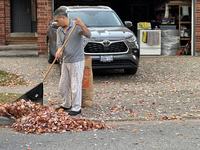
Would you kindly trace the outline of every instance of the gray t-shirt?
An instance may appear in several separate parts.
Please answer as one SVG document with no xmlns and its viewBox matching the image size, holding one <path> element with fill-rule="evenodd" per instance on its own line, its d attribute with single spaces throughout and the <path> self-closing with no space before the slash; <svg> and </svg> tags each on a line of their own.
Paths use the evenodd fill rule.
<svg viewBox="0 0 200 150">
<path fill-rule="evenodd" d="M 69 38 L 65 46 L 64 45 L 63 54 L 63 62 L 66 63 L 72 63 L 84 60 L 84 55 L 83 38 L 83 34 L 84 36 L 82 29 L 79 25 L 77 25 Z M 64 31 L 62 27 L 59 27 L 57 30 L 57 48 L 62 47 L 62 46 L 67 38 L 69 34 L 73 28 L 75 24 L 75 21 L 71 20 L 70 19 L 70 23 L 68 28 L 65 34 Z M 92 37 L 91 36 L 91 32 L 89 31 L 88 35 L 85 36 L 88 38 Z"/>
</svg>

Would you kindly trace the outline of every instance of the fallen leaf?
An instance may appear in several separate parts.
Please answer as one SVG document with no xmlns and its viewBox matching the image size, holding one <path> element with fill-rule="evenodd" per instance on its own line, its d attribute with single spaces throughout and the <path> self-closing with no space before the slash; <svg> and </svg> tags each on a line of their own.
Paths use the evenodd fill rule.
<svg viewBox="0 0 200 150">
<path fill-rule="evenodd" d="M 135 129 L 131 132 L 135 133 L 137 130 L 138 129 Z"/>
</svg>

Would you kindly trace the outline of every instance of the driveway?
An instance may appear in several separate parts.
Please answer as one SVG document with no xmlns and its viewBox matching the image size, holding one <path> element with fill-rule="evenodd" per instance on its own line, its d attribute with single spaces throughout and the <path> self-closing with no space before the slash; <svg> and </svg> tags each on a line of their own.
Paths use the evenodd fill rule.
<svg viewBox="0 0 200 150">
<path fill-rule="evenodd" d="M 184 56 L 143 56 L 140 60 L 140 66 L 136 75 L 128 75 L 124 74 L 123 70 L 93 70 L 93 77 L 94 81 L 93 86 L 94 93 L 93 91 L 94 98 L 92 108 L 83 108 L 81 117 L 85 117 L 94 120 L 114 121 L 125 120 L 159 120 L 191 118 L 198 118 L 200 114 L 200 81 L 199 83 L 200 77 L 200 57 Z M 0 69 L 15 73 L 21 76 L 29 83 L 28 86 L 10 87 L 0 87 L 0 92 L 11 92 L 23 94 L 41 82 L 46 72 L 49 68 L 51 64 L 48 64 L 46 56 L 40 54 L 40 57 L 1 57 L 0 64 Z M 59 68 L 57 64 L 55 64 L 44 82 L 44 104 L 54 103 L 56 108 L 62 102 L 60 96 L 58 88 L 59 78 Z"/>
</svg>

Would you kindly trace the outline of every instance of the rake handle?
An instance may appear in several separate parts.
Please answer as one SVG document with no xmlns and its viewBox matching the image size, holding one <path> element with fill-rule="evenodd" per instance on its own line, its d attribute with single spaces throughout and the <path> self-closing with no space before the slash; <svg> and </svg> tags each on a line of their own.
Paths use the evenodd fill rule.
<svg viewBox="0 0 200 150">
<path fill-rule="evenodd" d="M 59 52 L 63 51 L 63 49 L 67 42 L 69 38 L 74 30 L 76 26 L 76 23 L 73 28 L 69 34 L 67 38 L 61 48 L 58 52 L 61 53 Z M 46 73 L 46 74 L 43 79 L 42 82 L 43 83 L 49 73 L 52 68 L 54 64 L 58 58 L 56 57 L 51 65 L 49 69 Z"/>
</svg>

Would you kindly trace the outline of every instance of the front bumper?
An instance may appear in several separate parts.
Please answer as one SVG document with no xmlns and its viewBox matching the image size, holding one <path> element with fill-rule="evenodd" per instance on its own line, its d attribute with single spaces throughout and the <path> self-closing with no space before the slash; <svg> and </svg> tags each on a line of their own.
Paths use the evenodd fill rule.
<svg viewBox="0 0 200 150">
<path fill-rule="evenodd" d="M 139 63 L 139 59 L 137 55 L 131 54 L 122 54 L 118 55 L 112 55 L 113 57 L 113 61 L 109 62 L 101 62 L 100 59 L 101 56 L 100 55 L 96 56 L 97 55 L 93 56 L 92 57 L 92 68 L 95 69 L 129 69 L 138 68 Z"/>
</svg>

